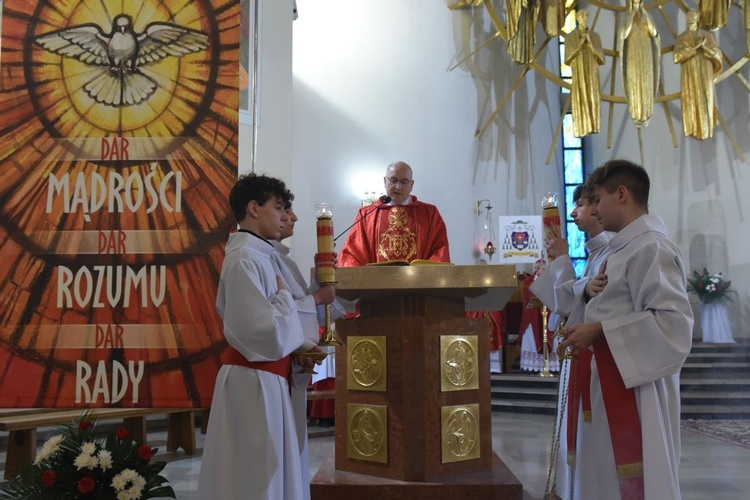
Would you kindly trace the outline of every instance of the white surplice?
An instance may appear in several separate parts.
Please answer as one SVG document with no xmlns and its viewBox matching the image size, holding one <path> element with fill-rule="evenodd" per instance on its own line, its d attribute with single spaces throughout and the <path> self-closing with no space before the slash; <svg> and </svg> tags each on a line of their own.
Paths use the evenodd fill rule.
<svg viewBox="0 0 750 500">
<path fill-rule="evenodd" d="M 584 293 L 587 282 L 599 273 L 611 250 L 608 244 L 615 233 L 604 231 L 584 243 L 588 256 L 581 278 L 576 278 L 575 271 L 571 258 L 567 254 L 557 257 L 541 272 L 529 289 L 556 315 L 567 317 L 566 325 L 570 326 L 581 323 L 584 319 L 585 305 Z M 584 421 L 582 408 L 579 406 L 577 434 L 579 444 L 578 448 L 577 467 L 571 467 L 567 462 L 567 408 L 562 408 L 563 396 L 568 392 L 568 386 L 562 381 L 568 381 L 570 376 L 570 361 L 564 361 L 561 367 L 557 412 L 559 417 L 559 447 L 556 459 L 557 473 L 556 491 L 564 500 L 570 497 L 570 483 L 574 469 L 580 479 L 580 472 L 587 467 L 592 457 L 580 455 L 587 452 L 588 448 L 581 448 L 580 443 L 591 431 L 591 422 Z M 593 498 L 579 496 L 577 498 Z"/>
<path fill-rule="evenodd" d="M 598 274 L 609 252 L 608 243 L 615 233 L 605 231 L 592 238 L 584 244 L 588 257 L 581 277 L 577 279 L 572 261 L 569 255 L 562 255 L 551 261 L 530 286 L 531 292 L 545 304 L 554 313 L 568 318 L 566 324 L 571 325 L 582 322 L 585 303 L 582 299 L 586 284 L 592 278 Z M 550 329 L 554 328 L 550 324 Z"/>
<path fill-rule="evenodd" d="M 299 500 L 310 486 L 302 482 L 299 443 L 287 379 L 268 372 L 235 365 L 224 365 L 217 375 L 202 460 L 197 497 L 202 500 Z M 228 343 L 250 361 L 276 361 L 311 342 L 305 341 L 295 302 L 289 290 L 279 290 L 270 257 L 275 250 L 270 243 L 246 232 L 238 232 L 229 236 L 215 305 L 223 319 L 224 335 Z"/>
<path fill-rule="evenodd" d="M 290 257 L 290 248 L 280 242 L 271 241 L 276 251 L 270 255 L 275 270 L 281 277 L 287 289 L 291 292 L 297 306 L 300 321 L 306 340 L 314 345 L 319 342 L 319 324 L 324 322 L 325 312 L 325 306 L 316 306 L 312 293 L 320 287 L 314 281 L 309 288 L 298 266 Z M 297 373 L 299 366 L 292 365 L 293 372 L 291 396 L 299 441 L 302 479 L 303 484 L 310 484 L 307 430 L 307 388 L 311 380 L 311 374 Z M 333 321 L 344 314 L 343 307 L 335 301 L 331 306 L 331 316 Z M 310 490 L 306 487 L 302 500 L 310 499 Z M 321 366 L 314 367 L 316 372 L 321 373 Z"/>
<path fill-rule="evenodd" d="M 684 263 L 678 248 L 668 239 L 663 221 L 659 216 L 643 215 L 611 238 L 606 271 L 608 282 L 602 293 L 590 300 L 585 309 L 584 323 L 601 322 L 605 337 L 625 386 L 634 389 L 642 432 L 645 499 L 671 500 L 680 498 L 678 471 L 681 453 L 679 373 L 691 347 L 692 339 L 693 315 L 688 298 Z M 600 498 L 619 499 L 620 493 L 606 412 L 594 356 L 592 361 L 591 392 L 592 418 L 588 432 L 578 432 L 575 491 L 575 497 L 582 499 Z"/>
</svg>

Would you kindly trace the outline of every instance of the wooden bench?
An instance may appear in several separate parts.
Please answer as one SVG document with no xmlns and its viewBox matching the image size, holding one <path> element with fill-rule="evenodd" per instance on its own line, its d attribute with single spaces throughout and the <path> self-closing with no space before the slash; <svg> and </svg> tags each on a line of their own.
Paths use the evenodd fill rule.
<svg viewBox="0 0 750 500">
<path fill-rule="evenodd" d="M 5 478 L 7 479 L 24 465 L 32 462 L 36 455 L 37 443 L 37 428 L 69 424 L 77 420 L 86 410 L 26 409 L 0 410 L 0 431 L 8 431 L 8 450 L 5 463 Z M 146 417 L 150 415 L 168 414 L 168 424 L 167 451 L 175 451 L 181 447 L 189 455 L 195 454 L 196 446 L 194 423 L 194 410 L 184 408 L 174 409 L 154 408 L 98 408 L 89 410 L 92 417 L 99 421 L 123 419 L 123 427 L 129 430 L 133 439 L 139 442 L 147 443 Z"/>
<path fill-rule="evenodd" d="M 335 398 L 335 390 L 313 390 L 307 392 L 307 400 L 330 399 Z"/>
</svg>

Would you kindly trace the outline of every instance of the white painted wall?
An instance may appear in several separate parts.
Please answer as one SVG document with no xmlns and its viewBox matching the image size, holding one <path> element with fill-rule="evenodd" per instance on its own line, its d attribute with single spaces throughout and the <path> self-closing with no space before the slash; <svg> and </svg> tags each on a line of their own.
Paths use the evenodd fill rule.
<svg viewBox="0 0 750 500">
<path fill-rule="evenodd" d="M 259 0 L 260 4 L 259 76 L 258 80 L 259 92 L 257 142 L 256 172 L 270 174 L 286 180 L 291 178 L 292 155 L 290 146 L 292 131 L 292 0 Z M 240 174 L 249 172 L 251 168 L 252 152 L 252 126 L 240 123 L 239 166 Z"/>
<path fill-rule="evenodd" d="M 477 199 L 490 198 L 496 214 L 540 214 L 540 194 L 560 188 L 560 169 L 557 157 L 550 166 L 544 164 L 560 111 L 557 91 L 536 75 L 530 73 L 500 113 L 498 120 L 479 141 L 473 137 L 477 127 L 486 120 L 520 71 L 503 52 L 482 51 L 471 63 L 479 75 L 475 76 L 464 66 L 449 72 L 459 56 L 471 49 L 475 37 L 485 37 L 490 28 L 485 20 L 469 11 L 449 12 L 444 3 L 431 0 L 298 0 L 300 17 L 294 24 L 294 113 L 292 186 L 296 195 L 297 214 L 301 217 L 294 240 L 294 256 L 299 262 L 309 261 L 315 250 L 314 229 L 314 203 L 325 200 L 334 204 L 334 221 L 337 232 L 350 225 L 366 191 L 382 192 L 385 167 L 394 160 L 404 160 L 414 168 L 414 195 L 439 207 L 448 228 L 452 261 L 459 264 L 474 263 L 475 228 L 480 221 L 473 215 Z"/>
<path fill-rule="evenodd" d="M 558 150 L 549 166 L 545 162 L 561 109 L 556 88 L 533 71 L 525 77 L 486 134 L 477 141 L 473 132 L 483 124 L 518 76 L 520 69 L 509 60 L 500 41 L 452 72 L 448 69 L 492 31 L 486 20 L 471 10 L 452 12 L 445 7 L 453 0 L 298 0 L 299 18 L 293 25 L 293 80 L 289 105 L 284 79 L 290 59 L 286 42 L 291 23 L 291 0 L 264 0 L 265 16 L 275 11 L 273 22 L 264 19 L 264 41 L 278 43 L 281 50 L 272 57 L 264 53 L 262 132 L 268 120 L 279 121 L 259 145 L 267 151 L 259 169 L 287 179 L 296 195 L 295 208 L 300 218 L 293 241 L 293 256 L 304 267 L 315 253 L 314 204 L 321 201 L 333 202 L 336 233 L 350 225 L 365 191 L 382 191 L 383 170 L 392 160 L 406 160 L 414 169 L 414 195 L 439 206 L 447 224 L 454 263 L 471 264 L 480 221 L 473 214 L 476 200 L 489 197 L 497 214 L 539 214 L 539 194 L 551 190 L 560 191 L 561 163 Z M 721 271 L 732 280 L 739 296 L 730 304 L 736 336 L 748 336 L 743 326 L 750 317 L 750 266 L 748 228 L 750 180 L 746 171 L 750 166 L 750 94 L 735 76 L 718 85 L 718 107 L 749 163 L 741 163 L 720 125 L 716 130 L 716 140 L 703 143 L 682 137 L 679 104 L 668 104 L 681 147 L 673 149 L 664 110 L 659 108 L 643 134 L 645 165 L 652 178 L 651 212 L 663 216 L 690 269 Z M 606 130 L 588 140 L 588 163 L 595 166 L 610 158 L 626 157 L 640 162 L 636 129 L 629 125 L 624 105 L 615 106 L 612 148 L 607 147 Z M 740 58 L 746 33 L 737 26 L 729 26 L 716 37 L 733 60 Z M 673 92 L 680 75 L 666 55 L 662 62 L 668 92 Z M 602 13 L 597 32 L 611 33 Z M 602 70 L 602 85 L 609 86 L 609 69 Z M 610 113 L 605 105 L 601 122 L 605 127 Z M 677 30 L 684 30 L 684 20 L 678 17 Z M 750 64 L 740 71 L 747 79 Z M 670 36 L 664 36 L 664 45 L 671 44 Z M 623 94 L 618 80 L 616 94 Z M 605 47 L 612 43 L 603 35 Z M 667 15 L 677 15 L 668 6 Z"/>
</svg>

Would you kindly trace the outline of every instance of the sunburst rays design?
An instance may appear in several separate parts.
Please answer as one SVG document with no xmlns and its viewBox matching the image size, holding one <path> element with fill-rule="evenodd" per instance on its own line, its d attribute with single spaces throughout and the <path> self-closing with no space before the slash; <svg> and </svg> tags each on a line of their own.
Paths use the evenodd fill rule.
<svg viewBox="0 0 750 500">
<path fill-rule="evenodd" d="M 602 123 L 602 129 L 606 129 L 606 146 L 611 149 L 615 129 L 613 108 L 617 105 L 628 105 L 622 90 L 617 47 L 617 16 L 628 9 L 626 0 L 618 2 L 602 0 L 579 1 L 575 0 L 551 0 L 547 2 L 534 0 L 542 5 L 548 3 L 565 3 L 566 21 L 561 36 L 575 28 L 574 9 L 589 7 L 590 13 L 589 28 L 595 32 L 599 17 L 603 12 L 615 17 L 614 28 L 611 33 L 605 31 L 600 33 L 604 45 L 605 67 L 611 72 L 609 81 L 602 80 L 601 98 L 602 110 L 609 109 L 608 124 Z M 505 105 L 528 73 L 534 72 L 570 92 L 570 78 L 560 78 L 556 69 L 550 70 L 540 62 L 552 39 L 544 36 L 544 31 L 538 27 L 533 60 L 527 64 L 522 64 L 515 80 L 498 100 L 495 109 L 479 124 L 475 137 L 480 138 L 490 128 Z M 473 9 L 486 15 L 494 31 L 478 42 L 471 52 L 462 56 L 450 69 L 455 69 L 487 47 L 507 49 L 508 29 L 504 12 L 500 7 L 506 4 L 489 0 L 461 0 L 449 5 L 449 9 L 459 11 Z M 690 8 L 684 0 L 655 0 L 651 2 L 644 1 L 644 7 L 659 24 L 659 32 L 662 38 L 662 66 L 671 65 L 671 53 L 679 31 L 676 25 L 676 15 L 684 16 Z M 666 118 L 668 130 L 674 147 L 679 147 L 678 135 L 679 126 L 675 126 L 669 107 L 669 102 L 680 102 L 680 90 L 665 86 L 663 77 L 655 99 L 654 114 L 659 107 Z M 728 50 L 720 50 L 725 69 L 714 79 L 717 85 L 733 77 L 750 93 L 750 84 L 740 71 L 750 60 L 750 45 L 748 51 L 732 58 Z M 550 163 L 564 125 L 572 127 L 572 121 L 563 119 L 570 106 L 570 94 L 568 95 L 545 163 Z M 746 160 L 726 120 L 717 107 L 718 126 L 723 129 L 737 156 L 742 162 Z M 750 0 L 729 2 L 729 23 L 742 22 L 742 3 Z M 640 151 L 643 160 L 642 128 L 637 128 Z M 570 68 L 563 64 L 563 72 L 570 76 Z M 626 126 L 635 126 L 630 121 L 626 119 Z"/>
<path fill-rule="evenodd" d="M 138 405 L 206 407 L 225 344 L 214 303 L 225 238 L 232 225 L 225 198 L 237 176 L 239 0 L 200 0 L 84 1 L 73 2 L 6 0 L 3 15 L 3 55 L 0 79 L 0 105 L 4 118 L 0 132 L 0 382 L 0 406 L 74 406 L 76 362 L 144 361 L 146 370 Z M 107 31 L 116 15 L 129 14 L 138 33 L 154 20 L 173 23 L 205 33 L 211 42 L 206 50 L 144 66 L 140 69 L 158 84 L 155 93 L 139 104 L 116 108 L 96 102 L 82 88 L 101 69 L 48 52 L 33 42 L 35 36 L 71 26 L 94 22 Z M 88 183 L 95 174 L 105 178 L 114 172 L 124 178 L 152 175 L 156 184 L 181 174 L 181 210 L 108 210 L 63 212 L 61 195 L 53 199 L 53 210 L 47 211 L 49 178 L 82 174 Z M 57 282 L 60 265 L 75 271 L 92 266 L 166 266 L 164 299 L 161 305 L 119 304 L 114 307 L 59 307 Z M 77 326 L 115 324 L 144 329 L 144 347 L 97 349 L 66 345 Z M 128 231 L 145 250 L 139 253 L 90 254 L 84 250 L 91 233 L 98 231 Z M 92 156 L 90 137 L 99 142 L 101 137 L 125 137 L 140 145 L 140 159 Z M 174 181 L 166 183 L 162 199 L 173 205 L 178 195 Z"/>
</svg>

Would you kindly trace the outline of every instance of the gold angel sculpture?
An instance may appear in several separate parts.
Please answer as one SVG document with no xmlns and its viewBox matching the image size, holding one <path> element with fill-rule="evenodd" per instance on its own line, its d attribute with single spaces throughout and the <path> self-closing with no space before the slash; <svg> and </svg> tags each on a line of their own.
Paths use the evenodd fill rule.
<svg viewBox="0 0 750 500">
<path fill-rule="evenodd" d="M 540 0 L 506 0 L 506 19 L 508 42 L 508 53 L 513 61 L 519 64 L 528 64 L 532 62 L 534 57 L 535 33 L 540 11 Z"/>
<path fill-rule="evenodd" d="M 566 4 L 565 0 L 541 0 L 541 23 L 544 29 L 545 33 L 548 37 L 554 37 L 560 35 L 565 25 Z"/>
<path fill-rule="evenodd" d="M 630 8 L 622 14 L 623 18 L 618 36 L 621 71 L 623 76 L 623 85 L 630 115 L 636 126 L 640 128 L 646 126 L 653 112 L 653 107 L 660 76 L 660 38 L 654 22 L 644 7 L 641 0 L 630 0 Z"/>
<path fill-rule="evenodd" d="M 582 9 L 576 12 L 577 27 L 566 36 L 564 45 L 565 63 L 571 67 L 572 75 L 571 97 L 574 133 L 575 137 L 582 137 L 592 133 L 598 133 L 600 129 L 600 89 L 599 68 L 604 62 L 604 53 L 599 35 L 587 28 L 588 12 Z"/>
<path fill-rule="evenodd" d="M 721 73 L 722 63 L 720 50 L 711 34 L 703 30 L 698 29 L 699 15 L 697 11 L 691 9 L 687 15 L 688 29 L 676 38 L 673 56 L 674 62 L 681 65 L 681 103 L 684 135 L 703 140 L 713 137 L 713 130 L 716 124 L 714 96 L 714 78 Z"/>
<path fill-rule="evenodd" d="M 701 28 L 713 31 L 719 29 L 727 24 L 728 12 L 731 6 L 731 0 L 698 0 L 698 10 L 700 14 L 700 20 L 699 24 Z"/>
</svg>

